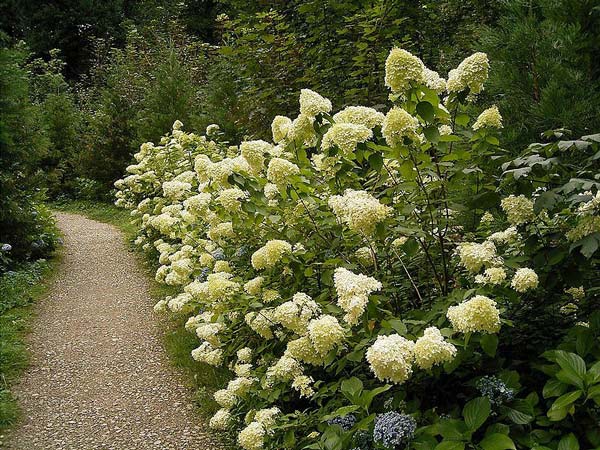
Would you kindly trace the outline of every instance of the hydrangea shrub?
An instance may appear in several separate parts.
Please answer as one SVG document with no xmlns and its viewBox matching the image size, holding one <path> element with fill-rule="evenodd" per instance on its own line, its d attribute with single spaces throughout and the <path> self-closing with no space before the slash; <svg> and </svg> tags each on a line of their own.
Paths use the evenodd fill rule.
<svg viewBox="0 0 600 450">
<path fill-rule="evenodd" d="M 598 186 L 588 188 L 587 200 L 555 215 L 536 206 L 540 195 L 508 193 L 498 175 L 507 155 L 498 144 L 502 118 L 496 106 L 486 109 L 475 119 L 470 116 L 490 70 L 486 54 L 476 52 L 448 74 L 447 81 L 403 49 L 392 49 L 386 63 L 385 85 L 389 87 L 391 106 L 385 110 L 365 106 L 349 106 L 332 115 L 334 107 L 329 100 L 304 88 L 299 99 L 299 116 L 273 118 L 273 142 L 247 140 L 238 146 L 220 140 L 219 127 L 212 124 L 203 135 L 183 131 L 183 123 L 176 123 L 159 144 L 145 143 L 117 184 L 117 205 L 130 209 L 140 231 L 135 243 L 158 260 L 157 281 L 179 287 L 180 294 L 160 301 L 154 309 L 189 316 L 186 329 L 199 338 L 191 358 L 215 366 L 229 367 L 233 379 L 214 394 L 220 408 L 210 420 L 210 427 L 235 433 L 242 449 L 461 448 L 475 439 L 483 448 L 494 448 L 475 432 L 490 417 L 506 418 L 505 403 L 517 401 L 509 355 L 502 355 L 501 337 L 523 319 L 523 308 L 554 308 L 564 297 L 540 306 L 552 267 L 537 273 L 540 244 L 530 238 L 542 226 L 546 235 L 553 233 L 553 248 L 563 248 L 598 231 Z M 563 286 L 581 306 L 587 302 L 583 285 Z M 502 427 L 489 439 L 499 446 L 519 436 L 509 436 Z M 443 443 L 453 434 L 462 447 L 451 447 Z M 563 258 L 583 258 L 574 246 Z"/>
</svg>

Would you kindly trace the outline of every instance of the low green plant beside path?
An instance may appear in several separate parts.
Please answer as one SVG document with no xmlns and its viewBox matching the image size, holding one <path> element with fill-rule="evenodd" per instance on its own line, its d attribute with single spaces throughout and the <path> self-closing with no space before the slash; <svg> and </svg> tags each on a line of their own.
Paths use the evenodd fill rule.
<svg viewBox="0 0 600 450">
<path fill-rule="evenodd" d="M 27 366 L 29 357 L 25 344 L 25 336 L 29 328 L 32 317 L 32 305 L 46 292 L 49 280 L 51 280 L 60 259 L 60 254 L 50 261 L 41 260 L 25 265 L 21 269 L 3 274 L 0 278 L 0 445 L 2 441 L 2 432 L 18 418 L 19 414 L 18 407 L 10 389 L 12 382 Z"/>
</svg>

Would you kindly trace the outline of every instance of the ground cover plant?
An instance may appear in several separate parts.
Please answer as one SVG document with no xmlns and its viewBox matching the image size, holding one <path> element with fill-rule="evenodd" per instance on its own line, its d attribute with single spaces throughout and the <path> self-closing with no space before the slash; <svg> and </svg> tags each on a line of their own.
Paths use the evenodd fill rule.
<svg viewBox="0 0 600 450">
<path fill-rule="evenodd" d="M 218 125 L 210 125 L 203 134 L 187 133 L 179 120 L 158 144 L 144 143 L 124 179 L 117 181 L 117 205 L 130 209 L 138 228 L 137 245 L 160 262 L 155 279 L 178 289 L 178 293 L 159 301 L 154 309 L 186 317 L 185 329 L 199 340 L 190 357 L 202 363 L 231 369 L 232 379 L 213 396 L 221 407 L 210 420 L 211 427 L 234 434 L 241 449 L 344 449 L 572 449 L 600 447 L 599 417 L 600 393 L 600 316 L 598 309 L 598 247 L 600 243 L 599 134 L 566 140 L 567 130 L 547 134 L 550 142 L 530 145 L 518 158 L 500 146 L 502 115 L 496 106 L 477 103 L 490 70 L 486 53 L 474 53 L 443 78 L 410 53 L 395 47 L 387 57 L 384 74 L 391 104 L 384 109 L 350 105 L 334 113 L 332 102 L 310 89 L 301 90 L 297 118 L 274 117 L 271 128 L 273 142 L 252 139 L 235 146 L 227 142 Z"/>
</svg>

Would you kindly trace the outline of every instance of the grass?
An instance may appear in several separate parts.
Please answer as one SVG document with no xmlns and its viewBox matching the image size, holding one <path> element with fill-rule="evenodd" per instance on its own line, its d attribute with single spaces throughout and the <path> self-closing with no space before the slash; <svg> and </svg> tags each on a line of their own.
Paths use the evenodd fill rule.
<svg viewBox="0 0 600 450">
<path fill-rule="evenodd" d="M 175 367 L 184 375 L 184 379 L 188 386 L 196 392 L 194 400 L 201 415 L 207 419 L 219 408 L 212 396 L 213 391 L 221 388 L 231 377 L 229 371 L 194 361 L 190 355 L 191 351 L 198 346 L 198 340 L 195 335 L 185 330 L 184 325 L 187 318 L 174 316 L 170 319 L 163 320 L 164 326 L 163 342 L 170 360 Z M 55 210 L 80 214 L 94 220 L 112 224 L 124 232 L 126 239 L 130 243 L 135 239 L 137 230 L 135 226 L 131 224 L 131 219 L 128 211 L 118 208 L 112 204 L 83 201 L 70 201 L 61 203 L 55 203 L 50 206 Z M 144 255 L 139 258 L 142 267 L 151 282 L 150 293 L 151 297 L 157 301 L 171 295 L 178 293 L 178 288 L 157 283 L 153 278 L 157 268 L 157 261 Z"/>
<path fill-rule="evenodd" d="M 26 264 L 17 270 L 8 272 L 0 277 L 0 425 L 0 435 L 18 420 L 20 413 L 17 403 L 10 390 L 11 383 L 19 376 L 29 363 L 29 353 L 26 346 L 25 337 L 29 329 L 33 315 L 32 305 L 46 294 L 49 285 L 55 274 L 61 258 L 59 251 L 52 260 L 40 260 Z"/>
</svg>

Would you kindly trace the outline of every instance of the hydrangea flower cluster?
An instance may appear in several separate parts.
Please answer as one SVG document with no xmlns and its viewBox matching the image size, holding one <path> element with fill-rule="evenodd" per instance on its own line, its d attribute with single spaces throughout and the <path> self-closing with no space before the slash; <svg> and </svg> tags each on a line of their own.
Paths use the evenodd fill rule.
<svg viewBox="0 0 600 450">
<path fill-rule="evenodd" d="M 442 364 L 452 361 L 456 355 L 457 351 L 456 347 L 452 344 L 445 341 L 440 331 L 437 327 L 429 327 L 424 331 L 424 335 L 416 341 L 413 349 L 417 366 L 423 369 L 429 369 L 435 365 Z"/>
<path fill-rule="evenodd" d="M 368 303 L 368 297 L 372 292 L 382 289 L 382 284 L 374 278 L 366 276 L 362 274 L 355 274 L 344 268 L 336 268 L 334 275 L 334 283 L 338 298 L 338 304 L 346 313 L 343 319 L 351 325 L 356 325 L 359 319 L 363 314 Z"/>
<path fill-rule="evenodd" d="M 287 160 L 280 158 L 273 158 L 269 163 L 267 171 L 267 179 L 272 183 L 278 186 L 286 186 L 289 182 L 289 177 L 299 174 L 299 169 L 297 165 Z"/>
<path fill-rule="evenodd" d="M 382 128 L 382 133 L 386 140 L 386 143 L 391 147 L 403 145 L 405 138 L 415 141 L 420 141 L 420 137 L 418 133 L 418 119 L 409 114 L 408 112 L 401 108 L 395 107 L 388 112 L 385 117 Z"/>
<path fill-rule="evenodd" d="M 535 216 L 533 206 L 533 202 L 522 195 L 517 196 L 511 195 L 501 200 L 501 206 L 503 210 L 507 215 L 508 221 L 515 226 L 529 222 L 534 219 Z"/>
<path fill-rule="evenodd" d="M 336 195 L 329 198 L 328 202 L 329 206 L 340 221 L 344 222 L 351 230 L 363 235 L 368 236 L 372 234 L 377 224 L 385 219 L 391 212 L 390 208 L 382 204 L 375 198 L 365 191 L 356 191 L 351 189 L 347 189 L 342 196 Z"/>
<path fill-rule="evenodd" d="M 309 89 L 302 89 L 300 95 L 300 113 L 308 117 L 313 117 L 321 113 L 329 113 L 332 109 L 331 101 L 323 97 L 317 93 Z"/>
<path fill-rule="evenodd" d="M 344 338 L 344 331 L 336 318 L 330 315 L 323 315 L 318 318 L 311 320 L 308 325 L 308 336 L 316 351 L 322 356 L 326 355 L 326 354 L 337 346 L 340 345 Z"/>
<path fill-rule="evenodd" d="M 348 431 L 356 424 L 357 420 L 355 416 L 351 414 L 343 416 L 338 416 L 328 420 L 327 423 L 333 426 L 339 426 L 343 431 Z"/>
<path fill-rule="evenodd" d="M 479 379 L 476 384 L 477 389 L 479 390 L 482 396 L 487 397 L 492 405 L 499 406 L 509 403 L 514 399 L 515 393 L 513 389 L 508 387 L 502 380 L 494 376 L 484 376 Z"/>
<path fill-rule="evenodd" d="M 351 123 L 336 123 L 327 131 L 323 137 L 321 144 L 321 150 L 326 151 L 335 146 L 341 151 L 342 155 L 346 156 L 353 153 L 358 143 L 362 143 L 372 138 L 373 134 L 371 130 L 364 125 Z"/>
<path fill-rule="evenodd" d="M 361 106 L 349 106 L 334 115 L 333 119 L 336 124 L 341 123 L 346 123 L 358 125 L 361 125 L 369 129 L 382 126 L 385 116 L 384 114 L 372 108 Z"/>
<path fill-rule="evenodd" d="M 255 252 L 251 257 L 252 265 L 255 269 L 260 270 L 271 268 L 280 261 L 282 257 L 291 253 L 292 251 L 292 246 L 288 242 L 281 240 L 270 240 L 262 247 Z"/>
<path fill-rule="evenodd" d="M 496 253 L 496 248 L 493 242 L 489 241 L 481 243 L 468 242 L 462 243 L 458 246 L 456 251 L 460 259 L 460 264 L 471 273 L 477 273 L 485 266 L 493 266 L 499 264 L 501 260 L 499 258 Z"/>
<path fill-rule="evenodd" d="M 412 439 L 416 430 L 417 424 L 415 420 L 412 416 L 394 411 L 390 411 L 376 416 L 373 434 L 374 441 L 382 445 L 388 449 L 392 449 L 401 447 L 406 447 Z"/>
<path fill-rule="evenodd" d="M 374 344 L 367 350 L 366 357 L 371 369 L 377 378 L 383 381 L 389 381 L 400 384 L 406 381 L 413 372 L 412 365 L 414 361 L 414 343 L 397 334 L 393 334 L 388 336 L 378 336 Z"/>
<path fill-rule="evenodd" d="M 392 92 L 399 93 L 409 88 L 411 83 L 422 83 L 424 80 L 424 71 L 425 67 L 423 63 L 420 59 L 404 49 L 394 48 L 390 52 L 386 60 L 385 67 L 385 85 L 390 88 Z"/>
<path fill-rule="evenodd" d="M 463 333 L 475 332 L 490 333 L 497 333 L 500 329 L 500 313 L 496 306 L 496 302 L 485 296 L 481 295 L 476 295 L 471 299 L 463 302 L 456 306 L 451 306 L 447 312 L 447 316 L 451 323 L 455 331 Z"/>
<path fill-rule="evenodd" d="M 448 75 L 447 88 L 448 92 L 460 92 L 468 88 L 472 94 L 479 94 L 483 88 L 483 84 L 488 79 L 489 63 L 487 55 L 481 52 L 477 52 L 463 60 L 456 69 L 451 70 Z"/>
<path fill-rule="evenodd" d="M 519 268 L 515 273 L 512 279 L 511 283 L 511 287 L 518 292 L 523 293 L 529 290 L 537 288 L 538 284 L 538 277 L 535 271 L 531 269 L 527 268 Z"/>
<path fill-rule="evenodd" d="M 492 106 L 481 113 L 478 117 L 472 128 L 476 131 L 483 128 L 494 128 L 499 129 L 503 127 L 502 122 L 502 117 L 497 107 L 498 106 Z"/>
</svg>

